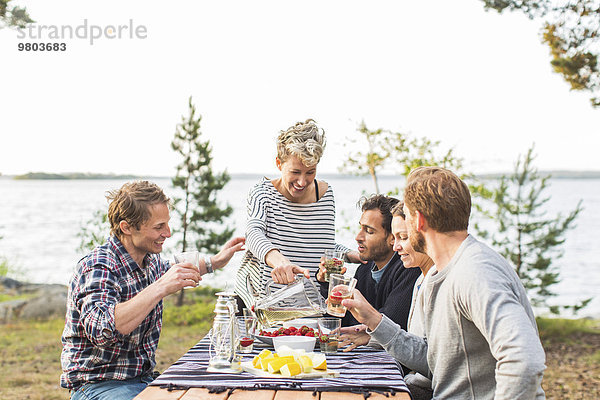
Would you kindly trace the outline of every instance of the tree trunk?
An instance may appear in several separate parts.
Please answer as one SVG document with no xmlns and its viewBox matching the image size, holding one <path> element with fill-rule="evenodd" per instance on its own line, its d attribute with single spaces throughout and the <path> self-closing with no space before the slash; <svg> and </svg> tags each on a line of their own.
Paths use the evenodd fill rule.
<svg viewBox="0 0 600 400">
<path fill-rule="evenodd" d="M 182 221 L 183 236 L 182 251 L 185 252 L 187 248 L 187 230 L 188 226 L 187 221 L 187 216 L 189 208 L 189 198 L 190 194 L 189 187 L 189 174 L 186 179 L 185 202 L 185 209 Z M 177 301 L 176 302 L 176 306 L 179 307 L 183 305 L 184 297 L 184 289 L 181 289 L 178 295 Z"/>
<path fill-rule="evenodd" d="M 380 192 L 378 184 L 378 181 L 376 173 L 374 169 L 371 169 L 370 171 L 370 175 L 372 176 L 375 188 L 377 194 L 381 193 Z"/>
</svg>

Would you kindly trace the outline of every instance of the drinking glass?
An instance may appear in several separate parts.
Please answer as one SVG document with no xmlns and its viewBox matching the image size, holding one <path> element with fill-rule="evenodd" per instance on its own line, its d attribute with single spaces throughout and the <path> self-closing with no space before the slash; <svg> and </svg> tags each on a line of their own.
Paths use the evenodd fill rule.
<svg viewBox="0 0 600 400">
<path fill-rule="evenodd" d="M 344 317 L 346 313 L 346 307 L 341 304 L 344 299 L 350 298 L 357 281 L 355 278 L 348 278 L 339 274 L 332 274 L 330 277 L 328 293 L 328 297 L 327 314 L 338 317 Z"/>
<path fill-rule="evenodd" d="M 253 348 L 253 344 L 255 339 L 256 319 L 250 316 L 241 316 L 236 318 L 236 322 L 237 328 L 236 332 L 237 338 L 236 337 L 237 345 L 237 352 L 245 354 L 252 352 Z"/>
<path fill-rule="evenodd" d="M 197 268 L 199 268 L 199 264 L 200 254 L 198 251 L 187 251 L 175 255 L 174 257 L 176 264 L 189 262 L 190 263 Z"/>
<path fill-rule="evenodd" d="M 329 283 L 330 275 L 333 274 L 341 274 L 344 263 L 344 253 L 340 251 L 330 250 L 329 249 L 324 251 L 324 263 L 326 270 L 324 277 L 325 281 Z"/>
<path fill-rule="evenodd" d="M 338 347 L 341 323 L 341 319 L 337 318 L 321 318 L 317 320 L 318 332 L 318 338 L 321 352 L 327 354 L 336 354 Z"/>
<path fill-rule="evenodd" d="M 187 263 L 191 263 L 198 271 L 199 269 L 200 252 L 196 251 L 187 251 L 174 255 L 175 262 L 176 264 Z M 195 287 L 200 284 L 195 285 L 191 285 L 187 287 Z"/>
</svg>

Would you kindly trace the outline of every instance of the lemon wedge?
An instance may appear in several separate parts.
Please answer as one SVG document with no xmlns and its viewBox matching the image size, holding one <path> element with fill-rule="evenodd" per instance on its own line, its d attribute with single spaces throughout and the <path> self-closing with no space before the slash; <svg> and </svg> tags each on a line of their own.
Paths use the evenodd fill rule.
<svg viewBox="0 0 600 400">
<path fill-rule="evenodd" d="M 282 357 L 293 355 L 294 350 L 287 346 L 283 345 L 278 348 L 278 352 L 275 354 L 279 354 Z"/>
<path fill-rule="evenodd" d="M 269 362 L 274 360 L 275 358 L 272 354 L 268 356 L 261 359 L 260 360 L 260 368 L 265 371 L 267 371 Z"/>
<path fill-rule="evenodd" d="M 295 361 L 293 357 L 289 356 L 290 357 L 282 357 L 276 358 L 268 363 L 268 372 L 271 373 L 275 373 L 279 372 L 282 367 L 288 363 Z"/>
<path fill-rule="evenodd" d="M 262 365 L 262 369 L 265 371 L 272 372 L 270 373 L 278 372 L 282 365 L 286 364 L 288 362 L 293 362 L 294 358 L 290 356 L 291 357 L 275 357 L 264 359 L 263 360 Z M 271 368 L 271 364 L 276 364 L 272 367 Z M 270 371 L 273 370 L 274 372 Z"/>
<path fill-rule="evenodd" d="M 261 360 L 262 360 L 258 355 L 254 357 L 252 361 L 252 366 L 255 368 L 261 368 Z"/>
<path fill-rule="evenodd" d="M 272 355 L 272 353 L 271 351 L 267 349 L 263 349 L 258 355 L 258 357 L 262 359 L 267 357 L 271 355 Z"/>
<path fill-rule="evenodd" d="M 312 360 L 313 368 L 315 369 L 322 370 L 326 370 L 327 368 L 326 358 L 324 354 L 320 353 L 315 353 Z"/>
<path fill-rule="evenodd" d="M 301 373 L 301 365 L 296 362 L 289 362 L 281 367 L 280 371 L 281 375 L 287 377 L 291 377 L 297 375 Z"/>
<path fill-rule="evenodd" d="M 304 373 L 308 373 L 312 372 L 313 368 L 313 364 L 311 359 L 309 356 L 303 355 L 299 357 L 298 362 L 300 365 Z"/>
</svg>

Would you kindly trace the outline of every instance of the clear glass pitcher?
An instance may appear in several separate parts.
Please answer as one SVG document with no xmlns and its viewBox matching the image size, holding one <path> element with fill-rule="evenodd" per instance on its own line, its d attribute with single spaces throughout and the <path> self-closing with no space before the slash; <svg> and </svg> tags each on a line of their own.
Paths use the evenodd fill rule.
<svg viewBox="0 0 600 400">
<path fill-rule="evenodd" d="M 326 311 L 326 307 L 325 300 L 314 283 L 303 275 L 296 275 L 295 281 L 277 290 L 272 291 L 271 286 L 275 283 L 271 280 L 267 283 L 266 290 L 266 296 L 256 300 L 252 310 L 256 316 L 261 325 L 265 328 L 293 319 L 311 316 L 322 316 Z"/>
</svg>

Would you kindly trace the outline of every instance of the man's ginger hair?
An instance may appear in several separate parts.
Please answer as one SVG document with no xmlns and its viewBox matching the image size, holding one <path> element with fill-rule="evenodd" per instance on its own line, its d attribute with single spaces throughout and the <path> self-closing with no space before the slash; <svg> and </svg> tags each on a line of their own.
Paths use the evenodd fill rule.
<svg viewBox="0 0 600 400">
<path fill-rule="evenodd" d="M 424 216 L 431 228 L 441 233 L 467 230 L 471 209 L 471 196 L 467 185 L 455 173 L 440 167 L 418 167 L 409 174 L 404 194 L 404 201 L 412 216 L 417 210 Z"/>
</svg>

